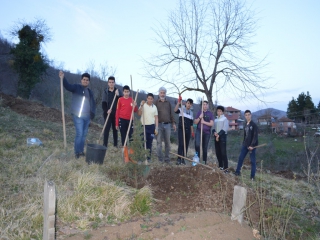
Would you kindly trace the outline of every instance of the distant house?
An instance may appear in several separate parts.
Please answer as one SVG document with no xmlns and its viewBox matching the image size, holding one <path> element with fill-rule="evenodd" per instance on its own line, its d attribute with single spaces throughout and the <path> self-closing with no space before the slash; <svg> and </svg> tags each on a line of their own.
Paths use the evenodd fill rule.
<svg viewBox="0 0 320 240">
<path fill-rule="evenodd" d="M 296 126 L 293 120 L 290 119 L 286 117 L 281 117 L 277 122 L 276 131 L 280 133 L 288 133 L 286 134 L 294 133 L 296 130 Z"/>
<path fill-rule="evenodd" d="M 242 129 L 243 122 L 244 121 L 240 119 L 240 115 L 241 111 L 240 110 L 229 106 L 230 107 L 226 107 L 225 110 L 224 114 L 227 119 L 228 119 L 229 123 L 229 130 L 237 130 Z M 238 121 L 239 120 L 241 121 Z"/>
<path fill-rule="evenodd" d="M 258 125 L 265 126 L 271 126 L 273 122 L 274 123 L 275 123 L 277 118 L 269 114 L 265 114 L 267 115 L 263 115 L 259 117 L 258 118 Z"/>
</svg>

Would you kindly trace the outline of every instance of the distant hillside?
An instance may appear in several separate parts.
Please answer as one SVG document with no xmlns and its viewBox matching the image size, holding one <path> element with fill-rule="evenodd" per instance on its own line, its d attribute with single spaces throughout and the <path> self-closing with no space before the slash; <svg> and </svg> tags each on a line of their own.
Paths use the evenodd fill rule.
<svg viewBox="0 0 320 240">
<path fill-rule="evenodd" d="M 278 118 L 278 119 L 282 117 L 286 117 L 287 115 L 285 111 L 280 110 L 272 108 L 265 108 L 267 109 L 263 109 L 252 113 L 252 120 L 256 122 L 259 117 L 267 114 Z"/>
</svg>

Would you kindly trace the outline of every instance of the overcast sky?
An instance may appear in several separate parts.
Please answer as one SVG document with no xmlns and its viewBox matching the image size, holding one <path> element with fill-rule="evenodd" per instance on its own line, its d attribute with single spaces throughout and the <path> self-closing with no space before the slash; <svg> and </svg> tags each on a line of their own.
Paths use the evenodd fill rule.
<svg viewBox="0 0 320 240">
<path fill-rule="evenodd" d="M 154 87 L 155 83 L 149 82 L 142 78 L 143 66 L 141 59 L 149 57 L 159 47 L 151 40 L 156 37 L 151 28 L 156 27 L 158 21 L 165 22 L 168 18 L 168 13 L 175 8 L 179 0 L 121 0 L 117 1 L 103 0 L 53 0 L 49 1 L 37 0 L 11 0 L 1 3 L 2 12 L 0 24 L 0 34 L 5 38 L 10 39 L 7 32 L 17 21 L 22 20 L 32 22 L 36 18 L 44 19 L 51 30 L 53 40 L 44 46 L 45 53 L 53 61 L 55 66 L 63 66 L 63 69 L 73 72 L 84 72 L 93 61 L 98 71 L 100 65 L 105 63 L 116 68 L 116 81 L 124 85 L 130 83 L 130 74 L 133 78 L 133 90 L 141 89 L 150 92 L 157 93 L 158 86 Z M 319 63 L 320 49 L 318 45 L 320 41 L 320 0 L 315 0 L 251 0 L 247 3 L 257 11 L 259 29 L 255 41 L 257 43 L 254 49 L 261 58 L 267 54 L 270 64 L 266 72 L 271 77 L 270 84 L 273 88 L 265 92 L 264 96 L 259 96 L 268 103 L 263 104 L 253 99 L 246 102 L 241 102 L 230 94 L 220 94 L 217 103 L 226 106 L 232 106 L 241 110 L 250 109 L 254 111 L 265 108 L 271 107 L 286 111 L 288 103 L 292 97 L 296 98 L 300 93 L 309 91 L 316 106 L 320 99 Z M 193 93 L 184 93 L 183 98 L 191 97 L 196 98 Z M 176 93 L 170 95 L 177 98 Z"/>
</svg>

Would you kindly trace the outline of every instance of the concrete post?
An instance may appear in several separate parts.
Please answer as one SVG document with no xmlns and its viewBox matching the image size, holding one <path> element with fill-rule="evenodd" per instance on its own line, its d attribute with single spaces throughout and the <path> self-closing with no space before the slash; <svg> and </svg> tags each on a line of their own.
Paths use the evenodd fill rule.
<svg viewBox="0 0 320 240">
<path fill-rule="evenodd" d="M 50 181 L 46 181 L 44 185 L 44 214 L 43 235 L 43 240 L 54 240 L 55 238 L 55 221 L 56 201 L 56 197 L 55 186 L 54 182 Z"/>
<path fill-rule="evenodd" d="M 237 186 L 234 186 L 233 203 L 232 209 L 231 220 L 237 220 L 241 225 L 243 221 L 243 212 L 245 211 L 246 203 L 247 190 L 243 187 L 239 186 L 235 185 Z"/>
</svg>

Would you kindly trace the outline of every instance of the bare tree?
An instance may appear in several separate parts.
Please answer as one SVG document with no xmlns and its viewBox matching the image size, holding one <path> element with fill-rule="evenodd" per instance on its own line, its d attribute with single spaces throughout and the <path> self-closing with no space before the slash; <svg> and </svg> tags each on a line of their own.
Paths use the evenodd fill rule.
<svg viewBox="0 0 320 240">
<path fill-rule="evenodd" d="M 99 75 L 101 80 L 106 81 L 109 76 L 114 76 L 116 72 L 116 69 L 111 66 L 108 65 L 107 60 L 104 64 L 100 64 L 100 75 Z"/>
<path fill-rule="evenodd" d="M 100 106 L 102 101 L 103 95 L 103 93 L 107 86 L 108 86 L 106 80 L 107 80 L 107 76 L 115 74 L 115 70 L 112 66 L 108 66 L 107 62 L 103 63 L 105 64 L 100 64 L 100 74 L 96 69 L 96 65 L 94 60 L 92 60 L 88 62 L 86 72 L 87 72 L 91 75 L 90 84 L 90 88 L 93 90 L 95 98 L 96 103 L 98 107 L 97 113 L 99 113 L 101 109 Z M 99 115 L 101 117 L 96 119 L 99 121 L 102 116 L 102 114 L 96 114 L 98 118 Z"/>
<path fill-rule="evenodd" d="M 258 93 L 266 88 L 266 80 L 261 75 L 263 69 L 266 65 L 265 58 L 259 60 L 250 49 L 254 44 L 252 40 L 255 34 L 256 28 L 256 22 L 255 13 L 246 7 L 242 0 L 219 0 L 215 1 L 197 0 L 180 0 L 178 8 L 170 14 L 167 23 L 159 23 L 159 27 L 153 30 L 157 36 L 155 40 L 160 46 L 160 50 L 149 59 L 145 60 L 146 72 L 146 77 L 150 78 L 159 82 L 170 84 L 174 82 L 174 88 L 180 88 L 180 93 L 186 91 L 195 91 L 206 95 L 209 102 L 210 109 L 214 109 L 212 97 L 213 92 L 227 89 L 232 91 L 234 95 L 242 99 L 248 95 L 253 96 L 259 100 Z"/>
</svg>

